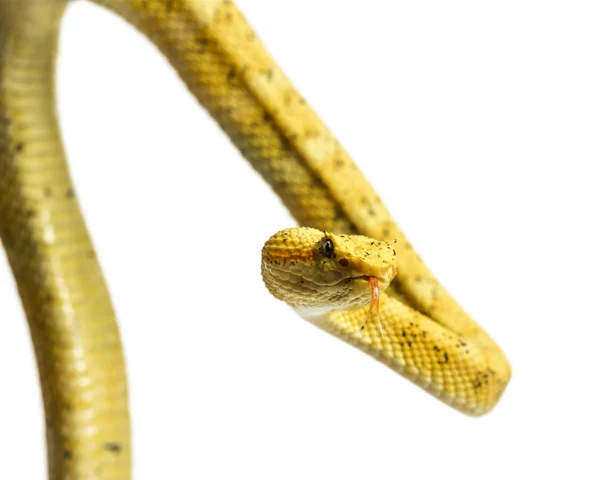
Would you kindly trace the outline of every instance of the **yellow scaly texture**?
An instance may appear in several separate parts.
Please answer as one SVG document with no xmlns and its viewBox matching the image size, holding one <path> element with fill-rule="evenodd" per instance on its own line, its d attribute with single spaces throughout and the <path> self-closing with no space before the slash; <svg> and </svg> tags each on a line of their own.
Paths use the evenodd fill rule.
<svg viewBox="0 0 600 480">
<path fill-rule="evenodd" d="M 141 30 L 167 57 L 202 105 L 206 108 L 256 170 L 261 173 L 301 225 L 343 234 L 358 233 L 381 240 L 397 241 L 397 278 L 382 301 L 381 311 L 384 337 L 372 322 L 358 336 L 351 334 L 359 325 L 361 312 L 336 313 L 322 327 L 373 355 L 455 407 L 469 414 L 483 414 L 494 406 L 511 377 L 510 364 L 490 337 L 459 307 L 423 264 L 357 167 L 274 62 L 234 4 L 227 0 L 96 0 Z M 54 63 L 60 22 L 67 2 L 63 0 L 5 0 L 0 3 L 0 234 L 16 279 L 33 338 L 44 399 L 50 479 L 130 479 L 131 452 L 126 377 L 119 333 L 108 293 L 72 185 L 56 121 L 54 93 Z"/>
<path fill-rule="evenodd" d="M 359 235 L 338 235 L 306 227 L 284 229 L 271 236 L 262 249 L 262 274 L 265 285 L 274 296 L 295 308 L 304 316 L 335 310 L 347 310 L 368 304 L 375 299 L 368 277 L 377 279 L 378 290 L 385 290 L 395 276 L 395 250 L 392 244 Z M 329 253 L 324 252 L 327 244 Z"/>
</svg>

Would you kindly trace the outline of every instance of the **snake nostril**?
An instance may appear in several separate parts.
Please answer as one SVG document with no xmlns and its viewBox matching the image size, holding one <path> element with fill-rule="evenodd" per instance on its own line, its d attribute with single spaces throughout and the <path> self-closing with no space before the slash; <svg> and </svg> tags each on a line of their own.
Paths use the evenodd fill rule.
<svg viewBox="0 0 600 480">
<path fill-rule="evenodd" d="M 343 258 L 339 260 L 338 261 L 338 262 L 341 266 L 346 267 L 350 264 L 349 263 L 347 259 Z"/>
</svg>

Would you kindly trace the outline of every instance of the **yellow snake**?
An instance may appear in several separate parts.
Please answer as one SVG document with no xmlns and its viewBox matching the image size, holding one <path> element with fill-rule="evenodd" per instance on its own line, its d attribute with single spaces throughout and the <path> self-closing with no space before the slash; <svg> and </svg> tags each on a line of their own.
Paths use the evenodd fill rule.
<svg viewBox="0 0 600 480">
<path fill-rule="evenodd" d="M 164 53 L 190 89 L 253 166 L 280 197 L 301 225 L 318 229 L 320 235 L 361 234 L 394 246 L 396 278 L 381 296 L 377 321 L 365 322 L 365 309 L 329 312 L 319 326 L 357 346 L 455 408 L 472 415 L 482 415 L 495 405 L 511 377 L 511 367 L 499 347 L 454 301 L 423 264 L 378 197 L 351 159 L 279 69 L 234 4 L 227 0 L 95 0 L 135 25 Z M 57 125 L 54 94 L 54 68 L 60 22 L 68 2 L 64 0 L 2 0 L 0 8 L 0 232 L 30 326 L 43 391 L 50 479 L 130 478 L 131 448 L 126 377 L 119 332 L 106 286 L 73 189 Z"/>
</svg>

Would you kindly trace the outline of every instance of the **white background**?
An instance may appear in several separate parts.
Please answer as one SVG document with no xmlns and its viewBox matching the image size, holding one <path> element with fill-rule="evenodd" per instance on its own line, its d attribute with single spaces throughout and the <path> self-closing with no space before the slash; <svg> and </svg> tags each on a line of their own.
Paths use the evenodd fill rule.
<svg viewBox="0 0 600 480">
<path fill-rule="evenodd" d="M 65 17 L 59 64 L 60 114 L 77 189 L 118 311 L 130 375 L 136 479 L 260 479 L 525 478 L 529 477 L 598 478 L 600 326 L 599 293 L 600 254 L 598 166 L 600 150 L 600 10 L 596 1 L 408 1 L 238 0 L 239 5 L 285 71 L 366 173 L 427 263 L 444 284 L 506 350 L 515 375 L 496 411 L 474 420 L 448 408 L 370 358 L 307 324 L 263 289 L 259 271 L 260 247 L 270 234 L 295 222 L 186 90 L 174 72 L 149 42 L 118 18 L 89 3 L 75 3 Z M 5 259 L 0 264 L 0 478 L 44 479 L 45 464 L 40 393 L 27 328 Z"/>
</svg>

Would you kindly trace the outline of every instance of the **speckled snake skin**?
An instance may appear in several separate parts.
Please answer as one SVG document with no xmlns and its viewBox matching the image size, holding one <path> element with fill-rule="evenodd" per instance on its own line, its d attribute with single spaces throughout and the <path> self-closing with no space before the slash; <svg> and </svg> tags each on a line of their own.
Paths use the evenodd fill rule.
<svg viewBox="0 0 600 480">
<path fill-rule="evenodd" d="M 374 323 L 355 335 L 362 318 L 360 311 L 336 312 L 323 328 L 363 350 L 455 408 L 472 415 L 482 415 L 495 405 L 511 377 L 510 365 L 497 345 L 454 301 L 423 264 L 361 172 L 271 58 L 234 4 L 226 0 L 95 0 L 126 19 L 147 36 L 163 52 L 202 105 L 208 110 L 247 160 L 262 175 L 301 225 L 341 234 L 358 233 L 381 240 L 396 241 L 396 278 L 381 299 L 380 319 L 385 333 L 384 337 Z M 30 326 L 44 398 L 50 479 L 130 479 L 131 449 L 127 386 L 120 336 L 107 289 L 75 195 L 56 122 L 54 91 L 54 70 L 60 21 L 68 2 L 64 0 L 2 0 L 0 8 L 0 232 Z"/>
</svg>

